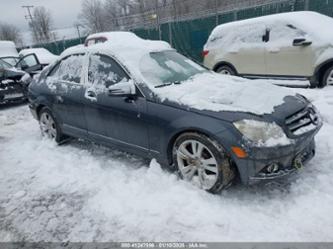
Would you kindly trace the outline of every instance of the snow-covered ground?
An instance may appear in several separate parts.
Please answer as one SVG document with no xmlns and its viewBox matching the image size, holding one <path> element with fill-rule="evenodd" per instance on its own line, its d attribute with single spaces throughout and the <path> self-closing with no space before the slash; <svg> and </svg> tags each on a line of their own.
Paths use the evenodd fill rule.
<svg viewBox="0 0 333 249">
<path fill-rule="evenodd" d="M 15 241 L 19 240 L 36 241 L 154 241 L 333 241 L 333 97 L 333 86 L 318 90 L 304 89 L 289 89 L 301 93 L 313 100 L 323 115 L 325 124 L 317 137 L 317 155 L 300 174 L 287 183 L 278 185 L 246 187 L 236 186 L 218 195 L 211 195 L 177 179 L 175 175 L 162 171 L 159 165 L 153 161 L 149 163 L 139 158 L 84 141 L 73 141 L 61 147 L 41 138 L 37 122 L 32 117 L 26 105 L 17 106 L 0 109 L 0 241 Z"/>
</svg>

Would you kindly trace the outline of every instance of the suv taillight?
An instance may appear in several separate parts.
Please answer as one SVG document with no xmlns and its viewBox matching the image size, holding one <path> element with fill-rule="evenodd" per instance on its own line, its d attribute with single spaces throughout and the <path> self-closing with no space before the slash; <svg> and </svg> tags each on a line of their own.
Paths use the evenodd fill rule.
<svg viewBox="0 0 333 249">
<path fill-rule="evenodd" d="M 204 50 L 202 53 L 203 58 L 204 57 L 208 55 L 209 53 L 209 51 L 208 50 Z"/>
</svg>

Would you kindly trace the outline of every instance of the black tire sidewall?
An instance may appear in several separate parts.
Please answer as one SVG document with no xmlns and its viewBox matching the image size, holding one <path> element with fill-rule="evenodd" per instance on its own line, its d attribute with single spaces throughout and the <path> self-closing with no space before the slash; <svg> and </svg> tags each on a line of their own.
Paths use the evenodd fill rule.
<svg viewBox="0 0 333 249">
<path fill-rule="evenodd" d="M 218 164 L 218 178 L 215 184 L 212 188 L 206 191 L 213 193 L 219 193 L 223 189 L 228 186 L 229 186 L 232 180 L 229 174 L 234 174 L 234 172 L 230 172 L 232 170 L 229 159 L 227 157 L 225 151 L 221 145 L 219 145 L 216 141 L 212 140 L 206 136 L 198 133 L 184 133 L 177 138 L 174 144 L 172 152 L 173 160 L 174 164 L 179 176 L 182 178 L 182 174 L 180 172 L 177 160 L 177 155 L 176 151 L 183 142 L 187 140 L 195 140 L 205 145 L 213 154 Z"/>
<path fill-rule="evenodd" d="M 236 74 L 235 70 L 230 67 L 231 66 L 224 65 L 219 67 L 216 69 L 217 74 L 218 72 L 219 74 L 222 70 L 226 70 L 229 71 L 231 76 L 235 76 Z"/>
<path fill-rule="evenodd" d="M 55 142 L 59 144 L 60 143 L 62 142 L 64 136 L 63 135 L 58 122 L 57 120 L 50 109 L 46 107 L 44 107 L 39 113 L 39 121 L 40 123 L 40 118 L 43 113 L 46 113 L 51 116 L 55 124 L 57 133 L 56 135 Z"/>
<path fill-rule="evenodd" d="M 333 70 L 333 66 L 332 66 L 327 70 L 325 71 L 322 82 L 321 81 L 320 87 L 324 87 L 328 85 L 327 82 L 327 80 L 329 76 L 332 72 Z"/>
</svg>

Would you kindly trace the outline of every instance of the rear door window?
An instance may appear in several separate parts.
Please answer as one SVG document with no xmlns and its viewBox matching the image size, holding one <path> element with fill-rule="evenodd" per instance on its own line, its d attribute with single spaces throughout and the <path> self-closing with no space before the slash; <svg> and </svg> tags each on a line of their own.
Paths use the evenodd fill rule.
<svg viewBox="0 0 333 249">
<path fill-rule="evenodd" d="M 252 24 L 250 25 L 245 25 L 238 28 L 237 28 L 239 35 L 239 36 L 235 38 L 239 40 L 236 42 L 239 42 L 249 44 L 262 44 L 263 42 L 263 37 L 265 34 L 266 30 L 266 26 L 262 24 Z"/>
<path fill-rule="evenodd" d="M 72 55 L 64 59 L 57 64 L 50 73 L 49 76 L 58 80 L 70 82 L 75 83 L 80 83 L 81 81 L 81 77 L 83 66 L 84 58 L 84 54 L 78 54 L 76 55 Z"/>
</svg>

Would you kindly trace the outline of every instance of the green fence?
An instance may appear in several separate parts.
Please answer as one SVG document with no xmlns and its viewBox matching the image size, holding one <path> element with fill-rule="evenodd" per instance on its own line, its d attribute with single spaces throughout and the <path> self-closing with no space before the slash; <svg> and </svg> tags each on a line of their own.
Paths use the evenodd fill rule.
<svg viewBox="0 0 333 249">
<path fill-rule="evenodd" d="M 58 55 L 60 54 L 66 49 L 70 47 L 78 45 L 83 43 L 85 39 L 85 37 L 81 38 L 66 40 L 58 41 L 50 43 L 42 44 L 37 44 L 33 46 L 34 48 L 37 47 L 41 47 L 45 48 L 54 54 Z"/>
<path fill-rule="evenodd" d="M 290 0 L 265 5 L 258 7 L 248 8 L 235 11 L 222 13 L 209 17 L 192 20 L 166 23 L 160 25 L 160 29 L 156 28 L 144 29 L 145 28 L 132 30 L 132 31 L 142 38 L 147 39 L 156 40 L 161 39 L 168 42 L 176 49 L 180 52 L 198 61 L 202 60 L 201 54 L 203 47 L 207 40 L 209 35 L 216 25 L 238 20 L 278 13 L 305 10 L 315 11 L 333 17 L 333 0 Z M 55 54 L 59 54 L 66 48 L 80 43 L 82 42 L 78 39 L 62 41 L 54 43 L 38 45 L 48 49 Z"/>
</svg>

